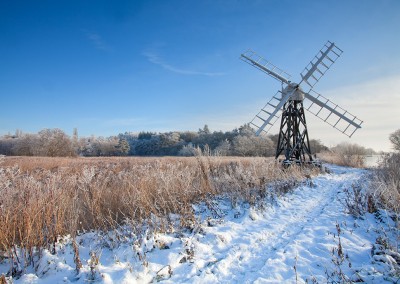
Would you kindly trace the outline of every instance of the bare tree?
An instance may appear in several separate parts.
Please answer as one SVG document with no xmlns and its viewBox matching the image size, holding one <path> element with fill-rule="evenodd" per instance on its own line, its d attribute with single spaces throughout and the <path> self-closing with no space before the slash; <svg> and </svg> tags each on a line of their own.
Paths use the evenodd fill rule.
<svg viewBox="0 0 400 284">
<path fill-rule="evenodd" d="M 23 156 L 31 156 L 38 155 L 40 151 L 40 145 L 39 136 L 36 134 L 21 134 L 17 139 L 16 137 L 16 141 L 12 149 L 12 151 L 14 155 Z"/>
<path fill-rule="evenodd" d="M 389 135 L 389 139 L 390 141 L 393 145 L 394 150 L 399 151 L 400 151 L 400 129 L 397 130 Z"/>
<path fill-rule="evenodd" d="M 113 156 L 118 155 L 118 150 L 119 140 L 116 136 L 112 136 L 107 138 L 101 137 L 97 138 L 95 141 L 94 146 L 94 150 L 96 154 L 96 156 Z"/>
<path fill-rule="evenodd" d="M 42 156 L 58 157 L 65 156 L 72 156 L 76 155 L 70 138 L 60 129 L 56 128 L 54 129 L 46 129 L 42 130 L 38 133 L 39 137 L 39 142 L 40 146 L 38 154 Z"/>
<path fill-rule="evenodd" d="M 349 156 L 354 155 L 365 155 L 367 151 L 366 148 L 360 145 L 356 144 L 348 143 L 344 142 L 337 145 L 332 149 L 334 152 Z"/>
<path fill-rule="evenodd" d="M 321 140 L 317 139 L 310 139 L 310 147 L 313 154 L 328 150 L 328 149 L 329 148 L 322 144 Z"/>
<path fill-rule="evenodd" d="M 357 167 L 362 167 L 364 164 L 364 158 L 367 153 L 367 149 L 364 147 L 357 144 L 345 143 L 341 143 L 336 146 L 332 148 L 332 150 L 337 156 L 340 160 L 340 163 L 343 165 Z"/>
<path fill-rule="evenodd" d="M 4 136 L 0 138 L 0 155 L 12 155 L 13 153 L 13 147 L 15 146 L 17 139 L 14 138 L 9 136 Z"/>
</svg>

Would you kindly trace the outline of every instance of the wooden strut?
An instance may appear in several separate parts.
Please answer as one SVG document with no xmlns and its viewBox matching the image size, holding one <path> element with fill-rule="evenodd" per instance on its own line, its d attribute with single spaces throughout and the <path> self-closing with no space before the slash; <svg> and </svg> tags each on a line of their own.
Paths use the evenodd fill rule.
<svg viewBox="0 0 400 284">
<path fill-rule="evenodd" d="M 303 105 L 302 101 L 290 100 L 284 104 L 279 134 L 277 147 L 275 159 L 276 159 L 283 153 L 285 157 L 284 163 L 305 163 L 308 156 L 310 162 L 313 161 L 311 153 L 309 139 Z"/>
</svg>

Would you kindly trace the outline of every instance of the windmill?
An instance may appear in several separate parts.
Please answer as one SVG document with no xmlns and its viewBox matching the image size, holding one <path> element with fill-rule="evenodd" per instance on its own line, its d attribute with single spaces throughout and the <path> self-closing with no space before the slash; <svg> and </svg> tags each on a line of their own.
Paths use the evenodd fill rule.
<svg viewBox="0 0 400 284">
<path fill-rule="evenodd" d="M 311 163 L 313 160 L 311 153 L 310 145 L 304 109 L 306 109 L 313 114 L 341 132 L 349 137 L 351 137 L 357 129 L 361 128 L 362 121 L 356 117 L 313 90 L 315 85 L 339 57 L 344 52 L 332 42 L 328 41 L 310 62 L 301 73 L 301 81 L 297 83 L 290 81 L 290 75 L 255 53 L 251 50 L 248 50 L 239 57 L 247 63 L 253 66 L 277 80 L 281 82 L 282 87 L 260 111 L 249 124 L 256 128 L 256 136 L 264 133 L 268 133 L 271 128 L 281 116 L 281 122 L 275 158 L 278 158 L 281 154 L 285 154 L 284 164 L 298 163 L 302 163 L 306 162 L 306 155 Z"/>
</svg>

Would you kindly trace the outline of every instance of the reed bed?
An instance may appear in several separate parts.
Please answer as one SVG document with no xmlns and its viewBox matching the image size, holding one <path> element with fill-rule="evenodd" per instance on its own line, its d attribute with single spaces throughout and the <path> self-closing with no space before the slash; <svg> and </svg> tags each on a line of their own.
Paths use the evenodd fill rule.
<svg viewBox="0 0 400 284">
<path fill-rule="evenodd" d="M 375 199 L 381 202 L 381 205 L 386 208 L 397 213 L 397 224 L 400 229 L 400 223 L 398 219 L 400 215 L 400 153 L 389 153 L 381 156 L 381 159 L 378 166 L 374 171 L 373 179 L 371 185 L 371 191 L 376 197 Z"/>
<path fill-rule="evenodd" d="M 341 166 L 352 167 L 357 168 L 361 168 L 365 167 L 365 160 L 364 155 L 355 154 L 349 155 L 347 155 L 340 153 L 329 151 L 324 151 L 326 152 L 319 153 L 318 156 L 321 161 L 328 163 L 335 164 Z"/>
<path fill-rule="evenodd" d="M 316 169 L 293 167 L 284 170 L 270 158 L 249 158 L 199 156 L 188 158 L 167 157 L 159 158 L 57 158 L 35 157 L 0 157 L 0 257 L 6 254 L 12 258 L 25 257 L 24 264 L 31 262 L 34 249 L 46 248 L 52 250 L 58 238 L 67 235 L 75 236 L 81 232 L 92 230 L 109 230 L 128 223 L 135 229 L 145 225 L 156 231 L 167 231 L 171 226 L 170 216 L 179 216 L 179 227 L 191 227 L 195 221 L 193 204 L 204 202 L 208 205 L 215 196 L 223 196 L 231 199 L 233 207 L 240 200 L 254 205 L 263 195 L 267 187 L 272 185 L 277 194 L 288 190 L 299 182 L 316 173 Z M 26 253 L 22 256 L 16 252 L 22 249 Z"/>
</svg>

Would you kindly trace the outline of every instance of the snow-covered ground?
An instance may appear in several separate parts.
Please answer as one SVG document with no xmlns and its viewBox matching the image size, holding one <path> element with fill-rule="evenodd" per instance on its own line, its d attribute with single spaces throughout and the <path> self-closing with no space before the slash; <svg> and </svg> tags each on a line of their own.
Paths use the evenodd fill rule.
<svg viewBox="0 0 400 284">
<path fill-rule="evenodd" d="M 194 205 L 200 221 L 193 230 L 185 230 L 167 234 L 146 234 L 140 239 L 120 228 L 119 232 L 99 233 L 87 233 L 78 237 L 79 252 L 83 267 L 78 275 L 75 271 L 74 255 L 70 238 L 66 237 L 58 243 L 55 256 L 45 251 L 36 268 L 29 267 L 19 279 L 13 279 L 13 283 L 82 283 L 93 282 L 116 283 L 144 283 L 151 282 L 180 283 L 303 283 L 324 283 L 342 279 L 372 283 L 396 283 L 400 276 L 398 269 L 400 255 L 395 252 L 398 248 L 390 248 L 388 241 L 398 246 L 398 232 L 396 225 L 387 212 L 381 210 L 373 214 L 366 213 L 358 219 L 348 213 L 345 205 L 346 193 L 354 185 L 365 186 L 367 171 L 330 165 L 330 174 L 320 175 L 298 187 L 292 192 L 280 197 L 269 195 L 255 207 L 241 202 L 233 209 L 228 198 L 220 198 L 213 201 L 213 210 L 204 204 Z M 0 266 L 0 274 L 8 271 L 9 267 L 6 260 Z M 217 210 L 222 218 L 212 217 Z"/>
</svg>

